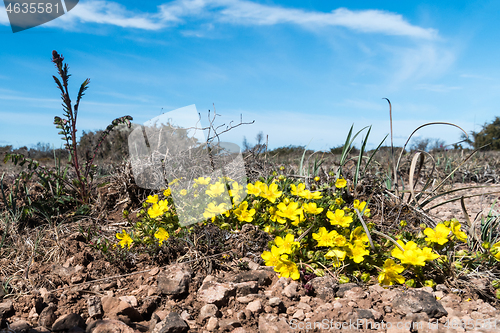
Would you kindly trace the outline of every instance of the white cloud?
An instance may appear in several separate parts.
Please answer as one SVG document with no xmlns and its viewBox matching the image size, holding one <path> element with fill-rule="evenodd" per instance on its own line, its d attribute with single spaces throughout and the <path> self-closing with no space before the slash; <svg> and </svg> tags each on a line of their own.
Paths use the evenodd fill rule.
<svg viewBox="0 0 500 333">
<path fill-rule="evenodd" d="M 446 72 L 455 61 L 455 52 L 449 48 L 442 47 L 434 43 L 426 43 L 415 47 L 401 48 L 396 48 L 393 46 L 388 47 L 388 51 L 394 53 L 394 65 L 391 83 L 393 87 L 399 87 L 403 82 L 410 81 L 415 81 L 424 78 L 435 78 L 440 76 Z"/>
<path fill-rule="evenodd" d="M 437 30 L 415 26 L 405 21 L 401 15 L 379 10 L 366 10 L 354 11 L 344 8 L 338 8 L 329 13 L 266 5 L 244 0 L 177 0 L 160 6 L 162 20 L 170 22 L 181 22 L 185 19 L 192 16 L 203 17 L 209 17 L 213 20 L 239 25 L 260 25 L 295 24 L 307 28 L 314 28 L 330 26 L 343 27 L 361 32 L 395 35 L 426 39 L 437 39 Z"/>
<path fill-rule="evenodd" d="M 344 8 L 339 8 L 330 12 L 308 11 L 300 9 L 261 4 L 245 0 L 175 0 L 159 6 L 159 12 L 153 13 L 137 13 L 128 10 L 122 5 L 115 2 L 103 0 L 90 0 L 88 1 L 80 1 L 77 6 L 68 13 L 53 21 L 46 23 L 45 26 L 55 26 L 67 28 L 78 22 L 112 25 L 127 28 L 150 30 L 159 30 L 167 26 L 183 24 L 190 19 L 198 20 L 205 19 L 210 23 L 217 22 L 238 25 L 264 25 L 293 24 L 308 29 L 315 29 L 327 27 L 342 27 L 359 32 L 370 33 L 376 33 L 430 40 L 437 38 L 438 34 L 436 30 L 429 28 L 424 28 L 411 24 L 404 19 L 402 15 L 380 10 L 364 10 L 354 11 Z M 7 14 L 3 10 L 0 14 L 0 24 L 8 24 Z M 199 35 L 198 31 L 195 35 Z"/>
<path fill-rule="evenodd" d="M 164 24 L 160 22 L 151 14 L 138 14 L 128 10 L 123 6 L 117 3 L 109 1 L 90 0 L 86 2 L 80 1 L 71 11 L 57 19 L 45 25 L 66 28 L 68 23 L 73 23 L 77 21 L 84 23 L 93 23 L 113 25 L 125 28 L 132 28 L 148 30 L 158 30 L 164 27 Z"/>
<path fill-rule="evenodd" d="M 462 87 L 454 86 L 448 86 L 440 84 L 420 84 L 415 87 L 416 90 L 425 90 L 435 92 L 439 92 L 446 93 L 451 91 L 458 90 L 462 89 Z"/>
<path fill-rule="evenodd" d="M 465 78 L 479 79 L 484 80 L 493 80 L 493 78 L 481 75 L 469 74 L 461 74 L 460 77 Z"/>
</svg>

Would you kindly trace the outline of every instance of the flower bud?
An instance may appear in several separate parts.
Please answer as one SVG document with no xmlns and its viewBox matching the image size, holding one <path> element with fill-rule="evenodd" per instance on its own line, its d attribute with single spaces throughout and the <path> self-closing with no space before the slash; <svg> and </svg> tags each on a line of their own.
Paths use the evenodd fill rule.
<svg viewBox="0 0 500 333">
<path fill-rule="evenodd" d="M 414 279 L 409 279 L 411 280 L 407 280 L 405 283 L 408 287 L 413 288 L 414 288 L 416 284 Z"/>
<path fill-rule="evenodd" d="M 339 284 L 343 284 L 348 283 L 350 282 L 349 278 L 345 275 L 340 275 L 339 278 Z"/>
<path fill-rule="evenodd" d="M 433 288 L 437 285 L 436 284 L 432 279 L 428 280 L 425 280 L 424 283 L 425 286 Z"/>
</svg>

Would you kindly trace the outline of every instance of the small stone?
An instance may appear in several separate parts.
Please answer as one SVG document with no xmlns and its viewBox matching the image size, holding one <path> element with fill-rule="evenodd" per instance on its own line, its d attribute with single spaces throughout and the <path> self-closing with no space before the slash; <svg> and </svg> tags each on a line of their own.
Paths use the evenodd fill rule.
<svg viewBox="0 0 500 333">
<path fill-rule="evenodd" d="M 296 308 L 301 309 L 305 310 L 303 311 L 306 312 L 311 312 L 312 310 L 311 306 L 308 305 L 308 304 L 301 302 L 299 302 L 296 306 Z"/>
<path fill-rule="evenodd" d="M 293 318 L 298 320 L 301 321 L 305 318 L 304 310 L 300 309 L 298 310 L 293 314 Z"/>
<path fill-rule="evenodd" d="M 184 264 L 175 264 L 167 267 L 165 271 L 160 273 L 157 278 L 157 286 L 159 291 L 163 294 L 175 296 L 179 296 L 187 293 L 190 281 L 193 273 L 189 267 Z"/>
<path fill-rule="evenodd" d="M 61 316 L 53 323 L 52 327 L 52 331 L 67 331 L 77 326 L 81 328 L 85 328 L 85 322 L 82 317 L 78 314 L 74 313 L 70 313 L 65 315 Z"/>
<path fill-rule="evenodd" d="M 27 321 L 23 320 L 18 320 L 18 321 L 11 323 L 9 327 L 9 331 L 17 333 L 27 333 L 30 331 L 31 327 Z"/>
<path fill-rule="evenodd" d="M 253 313 L 258 313 L 262 312 L 262 305 L 261 301 L 257 299 L 257 300 L 251 302 L 247 305 L 246 309 L 252 312 Z"/>
<path fill-rule="evenodd" d="M 14 314 L 14 310 L 12 301 L 8 300 L 1 303 L 0 304 L 0 320 L 4 318 L 7 318 Z"/>
<path fill-rule="evenodd" d="M 210 317 L 207 323 L 206 328 L 209 331 L 213 331 L 218 328 L 218 319 L 214 317 Z"/>
<path fill-rule="evenodd" d="M 298 282 L 292 281 L 290 284 L 285 287 L 282 293 L 282 294 L 291 299 L 295 298 L 297 295 Z"/>
<path fill-rule="evenodd" d="M 279 306 L 282 302 L 280 298 L 278 297 L 273 297 L 269 299 L 269 305 L 273 307 L 275 307 Z"/>
<path fill-rule="evenodd" d="M 183 320 L 177 312 L 171 312 L 159 323 L 157 323 L 152 333 L 183 333 L 188 332 L 189 328 L 188 324 Z"/>
<path fill-rule="evenodd" d="M 52 303 L 47 306 L 47 307 L 43 309 L 39 316 L 38 323 L 38 325 L 48 328 L 52 328 L 53 325 L 57 318 L 55 314 L 56 306 Z"/>
<path fill-rule="evenodd" d="M 87 330 L 88 333 L 114 333 L 112 332 L 121 333 L 136 333 L 133 329 L 121 321 L 117 320 L 98 320 L 88 325 Z"/>
<path fill-rule="evenodd" d="M 137 307 L 138 305 L 137 298 L 134 296 L 120 296 L 119 299 L 129 304 L 133 307 Z"/>
<path fill-rule="evenodd" d="M 87 300 L 87 306 L 89 317 L 92 319 L 98 319 L 102 318 L 103 314 L 102 304 L 101 303 L 101 299 L 96 296 L 92 296 L 94 297 L 89 297 Z"/>
<path fill-rule="evenodd" d="M 219 311 L 217 306 L 213 304 L 206 304 L 200 309 L 200 313 L 198 317 L 198 319 L 200 323 L 204 321 L 206 319 L 212 317 L 217 317 Z"/>
</svg>

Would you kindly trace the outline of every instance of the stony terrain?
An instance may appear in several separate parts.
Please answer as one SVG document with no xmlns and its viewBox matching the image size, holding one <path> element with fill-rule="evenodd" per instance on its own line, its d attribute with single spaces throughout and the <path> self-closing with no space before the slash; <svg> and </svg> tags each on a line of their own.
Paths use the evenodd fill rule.
<svg viewBox="0 0 500 333">
<path fill-rule="evenodd" d="M 106 269 L 106 263 L 98 261 L 85 262 L 85 252 L 72 256 L 62 265 L 55 264 L 45 272 L 33 267 L 33 279 L 42 278 L 55 282 L 59 279 L 64 287 L 53 290 L 43 288 L 22 297 L 4 299 L 0 306 L 2 332 L 87 332 L 92 333 L 115 332 L 152 332 L 156 333 L 177 332 L 320 332 L 324 331 L 351 332 L 498 332 L 500 328 L 500 313 L 497 308 L 481 299 L 479 295 L 441 285 L 432 288 L 408 289 L 397 287 L 384 289 L 378 285 L 337 284 L 329 275 L 314 278 L 305 285 L 278 276 L 268 267 L 262 266 L 245 257 L 246 265 L 234 265 L 233 271 L 204 276 L 193 271 L 188 264 L 174 264 L 163 267 L 142 267 L 136 274 L 87 283 L 81 283 L 95 274 L 95 270 Z M 482 279 L 474 279 L 472 283 L 488 290 L 488 285 Z M 243 271 L 237 267 L 249 267 Z M 108 270 L 113 271 L 108 262 Z M 77 237 L 71 241 L 79 242 Z"/>
<path fill-rule="evenodd" d="M 199 258 L 191 262 L 178 264 L 173 262 L 165 266 L 157 265 L 146 256 L 139 256 L 131 263 L 112 262 L 96 254 L 79 232 L 60 235 L 64 255 L 50 263 L 33 261 L 27 279 L 20 278 L 10 283 L 24 284 L 27 292 L 14 294 L 0 301 L 0 332 L 61 332 L 116 333 L 149 332 L 159 333 L 176 332 L 421 332 L 500 332 L 500 305 L 490 297 L 495 294 L 489 282 L 479 276 L 465 282 L 475 289 L 458 289 L 441 283 L 434 288 L 407 289 L 401 286 L 384 289 L 373 280 L 370 284 L 338 284 L 332 276 L 317 277 L 304 284 L 278 277 L 270 267 L 261 266 L 260 252 L 231 256 L 227 259 L 220 259 L 223 269 L 215 269 L 208 273 L 195 264 Z M 470 216 L 489 207 L 498 194 L 483 197 L 479 196 L 466 201 Z M 455 217 L 462 212 L 458 202 L 437 208 L 431 213 L 443 219 Z M 238 237 L 246 243 L 254 230 L 246 228 Z M 5 264 L 0 258 L 0 266 Z"/>
</svg>

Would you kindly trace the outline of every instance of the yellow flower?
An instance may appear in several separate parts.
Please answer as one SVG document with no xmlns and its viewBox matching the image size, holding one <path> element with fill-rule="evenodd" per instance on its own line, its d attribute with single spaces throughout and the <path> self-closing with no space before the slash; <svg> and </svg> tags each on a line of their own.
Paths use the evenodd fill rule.
<svg viewBox="0 0 500 333">
<path fill-rule="evenodd" d="M 359 244 L 364 246 L 365 244 L 369 242 L 369 240 L 367 235 L 365 232 L 363 227 L 362 226 L 358 226 L 351 232 L 350 237 L 350 241 L 354 244 Z"/>
<path fill-rule="evenodd" d="M 436 226 L 435 230 L 428 228 L 424 229 L 424 234 L 429 237 L 425 238 L 425 240 L 429 243 L 437 243 L 440 245 L 444 245 L 448 240 L 447 238 L 450 232 L 450 229 L 445 226 L 445 225 L 441 223 Z"/>
<path fill-rule="evenodd" d="M 490 250 L 492 254 L 496 260 L 500 261 L 500 242 L 498 242 L 492 245 Z"/>
<path fill-rule="evenodd" d="M 283 224 L 286 223 L 286 219 L 281 218 L 278 214 L 277 215 L 278 209 L 275 207 L 269 207 L 268 211 L 269 211 L 271 221 L 281 223 L 279 224 Z"/>
<path fill-rule="evenodd" d="M 345 214 L 344 210 L 341 210 L 337 209 L 334 213 L 330 211 L 327 212 L 327 216 L 330 220 L 331 225 L 338 225 L 342 227 L 349 227 L 353 220 L 354 219 L 350 216 L 345 216 Z"/>
<path fill-rule="evenodd" d="M 346 187 L 347 183 L 347 182 L 344 178 L 340 178 L 336 180 L 335 185 L 338 188 L 342 188 Z"/>
<path fill-rule="evenodd" d="M 170 186 L 174 185 L 179 182 L 179 180 L 181 179 L 177 178 L 175 179 L 170 182 L 169 183 Z"/>
<path fill-rule="evenodd" d="M 122 230 L 122 233 L 118 233 L 116 234 L 116 238 L 120 240 L 119 244 L 123 249 L 126 245 L 129 249 L 130 248 L 133 242 L 133 241 L 130 236 L 129 236 L 125 230 Z"/>
<path fill-rule="evenodd" d="M 218 182 L 210 186 L 210 189 L 206 190 L 205 193 L 211 197 L 217 197 L 224 193 L 226 189 L 225 188 L 225 184 Z"/>
<path fill-rule="evenodd" d="M 213 202 L 210 202 L 207 206 L 203 215 L 206 219 L 214 217 L 217 215 L 222 214 L 227 210 L 226 204 L 224 203 L 222 203 L 216 206 Z"/>
<path fill-rule="evenodd" d="M 317 182 L 321 181 L 320 180 L 320 178 L 321 177 L 318 176 L 314 177 L 314 180 Z"/>
<path fill-rule="evenodd" d="M 291 194 L 297 196 L 302 196 L 305 190 L 305 185 L 304 183 L 300 183 L 296 186 L 295 184 L 291 184 Z"/>
<path fill-rule="evenodd" d="M 163 194 L 166 198 L 167 197 L 171 195 L 171 190 L 170 188 L 165 190 L 164 189 Z"/>
<path fill-rule="evenodd" d="M 210 183 L 211 179 L 210 177 L 205 177 L 207 178 L 201 177 L 200 177 L 195 179 L 194 178 L 195 183 L 199 185 L 208 185 Z"/>
<path fill-rule="evenodd" d="M 169 237 L 169 235 L 167 231 L 162 227 L 161 227 L 155 232 L 154 237 L 158 239 L 159 243 L 160 247 L 161 246 L 163 242 L 167 240 Z"/>
<path fill-rule="evenodd" d="M 467 242 L 467 235 L 465 232 L 461 231 L 461 224 L 456 220 L 452 220 L 451 223 L 451 229 L 453 233 L 456 237 L 459 240 L 463 242 Z"/>
<path fill-rule="evenodd" d="M 335 200 L 335 204 L 338 204 L 336 205 L 341 206 L 345 203 L 343 199 L 341 198 L 336 198 Z"/>
<path fill-rule="evenodd" d="M 361 202 L 358 200 L 354 200 L 353 205 L 353 207 L 359 211 L 361 213 L 362 211 L 364 216 L 370 217 L 370 209 L 366 208 L 365 210 L 366 202 Z M 365 209 L 364 212 L 363 211 L 363 209 Z"/>
<path fill-rule="evenodd" d="M 261 256 L 264 261 L 266 266 L 277 266 L 279 263 L 280 257 L 280 253 L 279 249 L 275 246 L 273 246 L 272 245 L 270 253 L 269 251 L 264 251 Z"/>
<path fill-rule="evenodd" d="M 302 197 L 308 200 L 317 200 L 321 198 L 322 198 L 321 192 L 317 191 L 313 193 L 312 194 L 309 190 L 305 190 L 304 192 L 303 190 L 301 197 Z"/>
<path fill-rule="evenodd" d="M 363 261 L 365 256 L 369 254 L 369 251 L 365 249 L 365 247 L 359 243 L 354 245 L 348 242 L 347 247 L 347 252 L 348 256 L 356 263 L 359 263 Z"/>
<path fill-rule="evenodd" d="M 262 183 L 259 181 L 258 181 L 254 184 L 248 183 L 247 186 L 247 190 L 248 194 L 251 194 L 255 196 L 259 196 L 261 192 L 261 187 Z"/>
<path fill-rule="evenodd" d="M 399 284 L 403 284 L 406 279 L 402 276 L 398 274 L 404 272 L 404 268 L 402 265 L 398 265 L 391 259 L 387 259 L 383 266 L 383 270 L 379 274 L 378 280 L 380 284 L 385 285 L 393 285 L 395 281 Z"/>
<path fill-rule="evenodd" d="M 428 247 L 424 247 L 422 250 L 422 255 L 425 256 L 425 261 L 431 261 L 440 257 L 439 254 L 435 253 L 434 253 L 432 249 Z"/>
<path fill-rule="evenodd" d="M 313 203 L 304 203 L 302 207 L 303 207 L 304 211 L 310 214 L 316 215 L 321 213 L 324 209 L 322 208 L 318 208 L 316 203 L 312 202 Z"/>
<path fill-rule="evenodd" d="M 160 205 L 159 203 L 154 203 L 153 206 L 148 209 L 148 212 L 147 212 L 150 217 L 154 219 L 155 218 L 160 216 L 164 214 L 165 210 L 165 209 L 164 205 Z"/>
<path fill-rule="evenodd" d="M 148 196 L 146 202 L 149 203 L 156 204 L 158 201 L 158 195 L 150 196 L 152 195 Z"/>
<path fill-rule="evenodd" d="M 436 259 L 437 254 L 433 253 L 430 248 L 424 248 L 424 250 L 419 249 L 416 243 L 410 241 L 405 245 L 400 239 L 396 242 L 404 248 L 404 252 L 399 249 L 399 247 L 394 248 L 391 253 L 394 258 L 400 259 L 402 264 L 408 264 L 416 266 L 424 266 L 426 261 L 432 260 Z"/>
<path fill-rule="evenodd" d="M 260 188 L 261 192 L 260 196 L 268 200 L 272 203 L 275 203 L 276 199 L 280 197 L 282 194 L 282 192 L 278 190 L 278 186 L 276 183 L 272 183 L 269 187 L 265 184 L 262 184 Z"/>
<path fill-rule="evenodd" d="M 234 212 L 237 218 L 240 222 L 251 222 L 253 219 L 253 215 L 255 215 L 255 209 L 251 208 L 253 209 L 248 210 L 248 203 L 247 201 L 243 201 L 239 206 L 238 208 L 234 210 Z"/>
<path fill-rule="evenodd" d="M 341 262 L 343 262 L 345 258 L 346 254 L 346 252 L 342 250 L 338 249 L 331 249 L 326 253 L 324 257 L 327 259 L 329 259 L 333 260 L 333 266 L 336 267 L 340 267 Z"/>
<path fill-rule="evenodd" d="M 275 238 L 275 243 L 279 250 L 280 250 L 280 254 L 290 254 L 294 251 L 295 247 L 300 247 L 300 243 L 295 241 L 294 242 L 294 238 L 293 234 L 287 234 L 284 239 L 280 237 L 279 236 Z"/>
<path fill-rule="evenodd" d="M 294 280 L 298 280 L 300 277 L 300 273 L 296 264 L 289 260 L 287 255 L 281 255 L 279 264 L 275 267 L 275 271 L 279 272 L 281 277 L 287 278 L 290 277 Z"/>
<path fill-rule="evenodd" d="M 402 264 L 408 264 L 416 266 L 425 266 L 426 255 L 423 255 L 422 250 L 418 249 L 415 250 L 406 250 L 404 253 L 404 258 L 400 260 Z"/>
<path fill-rule="evenodd" d="M 187 190 L 186 189 L 182 189 L 179 193 L 181 193 L 179 194 L 183 196 L 187 195 Z"/>
<path fill-rule="evenodd" d="M 332 236 L 326 229 L 325 227 L 320 227 L 318 233 L 313 233 L 312 236 L 318 243 L 317 247 L 326 247 L 331 246 Z"/>
<path fill-rule="evenodd" d="M 298 202 L 290 202 L 288 205 L 283 202 L 282 202 L 277 205 L 278 210 L 277 215 L 283 218 L 287 218 L 290 220 L 295 220 L 300 213 L 302 211 L 298 208 L 299 204 Z"/>
</svg>

